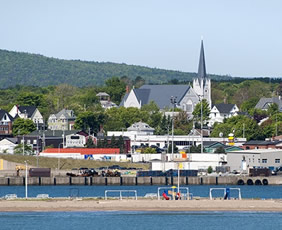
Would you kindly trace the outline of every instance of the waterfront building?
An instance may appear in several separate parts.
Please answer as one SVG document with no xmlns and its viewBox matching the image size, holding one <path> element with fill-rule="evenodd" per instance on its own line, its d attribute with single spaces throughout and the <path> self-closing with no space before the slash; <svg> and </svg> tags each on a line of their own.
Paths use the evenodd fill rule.
<svg viewBox="0 0 282 230">
<path fill-rule="evenodd" d="M 227 154 L 227 165 L 231 167 L 230 168 L 231 171 L 236 170 L 234 171 L 244 172 L 248 173 L 248 169 L 253 168 L 269 168 L 273 170 L 274 169 L 278 167 L 281 167 L 282 159 L 282 150 L 274 149 L 254 149 L 252 150 L 235 151 L 229 152 Z"/>
</svg>

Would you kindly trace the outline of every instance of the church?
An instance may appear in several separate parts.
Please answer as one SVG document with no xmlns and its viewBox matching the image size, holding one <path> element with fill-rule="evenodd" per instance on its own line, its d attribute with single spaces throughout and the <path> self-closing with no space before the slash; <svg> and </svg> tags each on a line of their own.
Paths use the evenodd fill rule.
<svg viewBox="0 0 282 230">
<path fill-rule="evenodd" d="M 127 92 L 122 101 L 120 106 L 141 108 L 142 106 L 147 104 L 152 101 L 156 103 L 161 110 L 165 110 L 172 107 L 171 98 L 174 98 L 176 108 L 179 108 L 191 115 L 195 107 L 202 99 L 206 99 L 210 106 L 210 109 L 212 104 L 211 99 L 211 81 L 208 77 L 206 73 L 205 57 L 204 52 L 204 48 L 203 41 L 201 41 L 200 58 L 199 57 L 198 75 L 196 79 L 193 79 L 193 87 L 189 85 L 144 85 L 137 89 L 133 89 L 129 92 Z"/>
</svg>

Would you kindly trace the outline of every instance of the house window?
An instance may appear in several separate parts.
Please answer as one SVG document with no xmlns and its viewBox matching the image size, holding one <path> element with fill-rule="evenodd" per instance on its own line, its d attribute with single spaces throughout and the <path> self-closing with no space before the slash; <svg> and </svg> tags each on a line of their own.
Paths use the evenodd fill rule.
<svg viewBox="0 0 282 230">
<path fill-rule="evenodd" d="M 260 163 L 260 159 L 258 159 L 258 163 Z"/>
<path fill-rule="evenodd" d="M 280 163 L 280 159 L 275 159 L 275 163 Z"/>
<path fill-rule="evenodd" d="M 262 163 L 267 163 L 267 159 L 262 159 Z"/>
<path fill-rule="evenodd" d="M 214 113 L 214 117 L 216 117 L 216 113 Z"/>
</svg>

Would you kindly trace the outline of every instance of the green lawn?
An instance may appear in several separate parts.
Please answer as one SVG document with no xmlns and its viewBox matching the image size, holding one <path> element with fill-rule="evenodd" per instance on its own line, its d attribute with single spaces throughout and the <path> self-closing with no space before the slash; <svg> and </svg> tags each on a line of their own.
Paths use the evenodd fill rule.
<svg viewBox="0 0 282 230">
<path fill-rule="evenodd" d="M 85 160 L 67 159 L 60 158 L 60 160 L 57 158 L 38 157 L 38 167 L 45 168 L 51 168 L 53 169 L 58 168 L 58 163 L 59 161 L 61 171 L 62 170 L 69 170 L 73 168 L 79 168 L 83 167 L 90 168 L 94 168 L 105 167 L 113 165 L 119 165 L 122 167 L 133 167 L 138 168 L 149 169 L 149 164 L 139 163 L 118 162 L 104 161 Z M 10 155 L 6 155 L 0 154 L 0 159 L 3 159 L 8 161 L 17 163 L 22 164 L 26 164 L 23 162 L 28 161 L 28 164 L 33 166 L 37 166 L 37 157 L 35 156 Z"/>
</svg>

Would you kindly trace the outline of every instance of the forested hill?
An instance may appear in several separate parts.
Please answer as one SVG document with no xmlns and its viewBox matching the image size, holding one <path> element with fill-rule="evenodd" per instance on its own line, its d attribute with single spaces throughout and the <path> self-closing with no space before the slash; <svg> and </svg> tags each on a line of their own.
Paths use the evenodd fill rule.
<svg viewBox="0 0 282 230">
<path fill-rule="evenodd" d="M 143 78 L 148 84 L 159 84 L 166 83 L 174 79 L 181 81 L 190 81 L 196 77 L 196 73 L 188 73 L 177 71 L 166 70 L 132 65 L 111 63 L 107 62 L 92 62 L 76 60 L 64 60 L 46 57 L 41 55 L 0 50 L 0 87 L 4 88 L 16 85 L 28 85 L 41 86 L 56 85 L 64 83 L 76 86 L 103 85 L 105 80 L 114 76 L 119 77 L 126 76 L 129 78 L 134 79 L 139 76 Z M 210 75 L 211 78 L 215 80 L 231 80 L 232 77 L 215 75 Z"/>
</svg>

